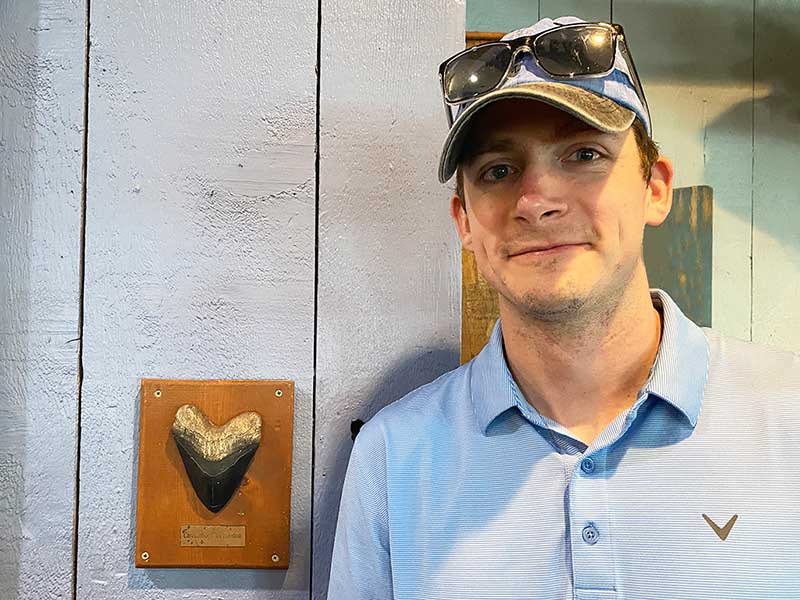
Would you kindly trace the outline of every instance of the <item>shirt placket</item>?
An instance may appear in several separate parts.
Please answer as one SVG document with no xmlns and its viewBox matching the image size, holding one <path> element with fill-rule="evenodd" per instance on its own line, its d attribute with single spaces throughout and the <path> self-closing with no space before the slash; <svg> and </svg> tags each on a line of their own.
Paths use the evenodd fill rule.
<svg viewBox="0 0 800 600">
<path fill-rule="evenodd" d="M 570 544 L 575 594 L 575 600 L 616 600 L 618 596 L 616 589 L 616 572 L 612 542 L 611 522 L 608 501 L 607 479 L 602 475 L 605 468 L 605 450 L 599 450 L 591 454 L 587 453 L 579 458 L 572 474 L 568 488 L 568 511 Z"/>
</svg>

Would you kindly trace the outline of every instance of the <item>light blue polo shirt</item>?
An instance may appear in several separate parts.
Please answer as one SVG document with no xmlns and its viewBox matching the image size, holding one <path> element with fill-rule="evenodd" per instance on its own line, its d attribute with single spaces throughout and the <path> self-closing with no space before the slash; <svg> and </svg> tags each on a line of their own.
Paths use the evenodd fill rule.
<svg viewBox="0 0 800 600">
<path fill-rule="evenodd" d="M 800 599 L 800 355 L 730 338 L 690 322 L 663 290 L 650 290 L 654 305 L 663 311 L 663 333 L 655 364 L 633 407 L 619 415 L 588 448 L 557 423 L 538 414 L 524 399 L 505 362 L 499 320 L 488 344 L 476 358 L 384 408 L 363 427 L 354 445 L 343 489 L 331 569 L 328 600 L 499 600 Z"/>
</svg>

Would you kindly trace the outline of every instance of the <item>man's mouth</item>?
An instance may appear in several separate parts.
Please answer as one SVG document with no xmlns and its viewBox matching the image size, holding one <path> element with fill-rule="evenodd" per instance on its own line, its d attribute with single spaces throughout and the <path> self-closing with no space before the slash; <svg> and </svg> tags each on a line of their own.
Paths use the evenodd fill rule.
<svg viewBox="0 0 800 600">
<path fill-rule="evenodd" d="M 582 243 L 557 243 L 555 244 L 550 244 L 534 246 L 522 249 L 514 253 L 509 255 L 510 257 L 529 256 L 543 256 L 555 254 L 572 250 L 583 247 L 588 247 L 588 244 Z"/>
</svg>

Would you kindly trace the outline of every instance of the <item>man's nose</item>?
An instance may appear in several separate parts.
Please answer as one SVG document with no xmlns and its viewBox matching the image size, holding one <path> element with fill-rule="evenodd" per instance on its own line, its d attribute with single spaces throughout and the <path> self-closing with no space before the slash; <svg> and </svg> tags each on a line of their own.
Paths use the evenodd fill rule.
<svg viewBox="0 0 800 600">
<path fill-rule="evenodd" d="M 516 208 L 516 216 L 535 223 L 556 219 L 566 213 L 569 207 L 565 199 L 563 183 L 556 175 L 545 169 L 531 167 L 526 169 L 522 178 Z"/>
</svg>

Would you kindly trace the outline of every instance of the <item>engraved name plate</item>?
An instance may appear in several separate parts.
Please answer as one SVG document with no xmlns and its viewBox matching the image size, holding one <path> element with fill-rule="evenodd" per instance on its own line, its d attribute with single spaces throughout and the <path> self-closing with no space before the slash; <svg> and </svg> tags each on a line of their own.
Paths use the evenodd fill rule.
<svg viewBox="0 0 800 600">
<path fill-rule="evenodd" d="M 182 546 L 225 547 L 245 547 L 245 526 L 205 525 L 185 525 L 181 527 L 180 544 Z"/>
</svg>

